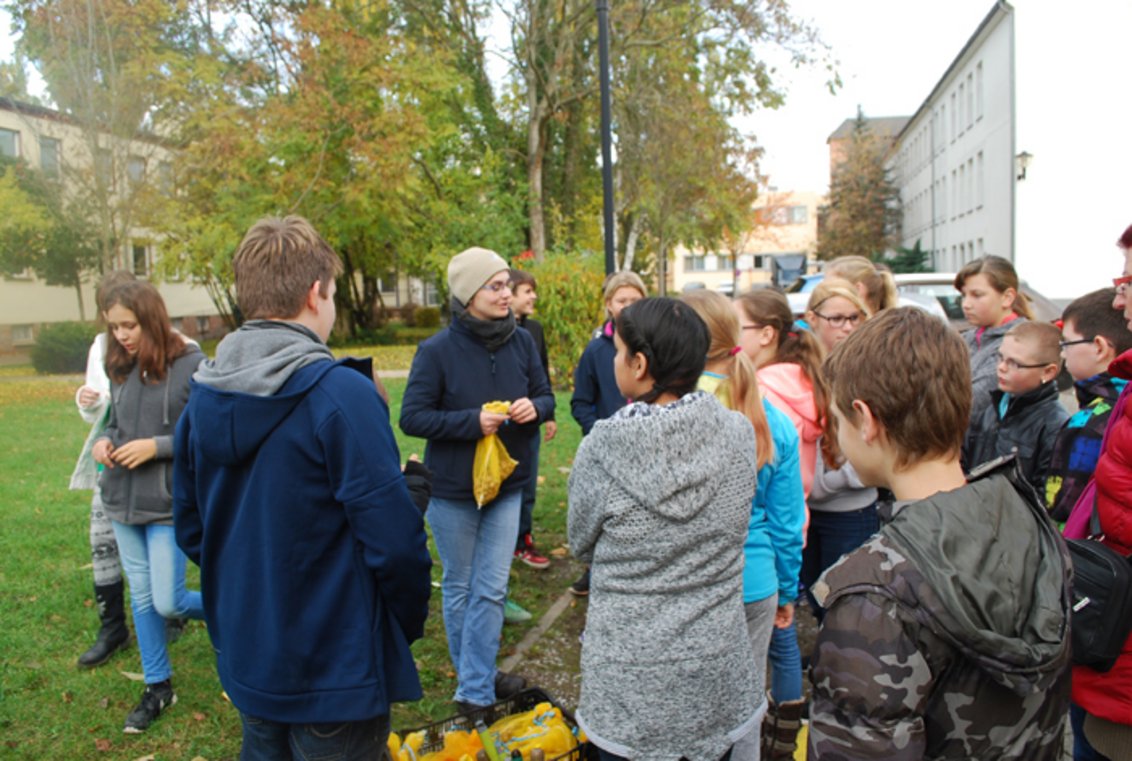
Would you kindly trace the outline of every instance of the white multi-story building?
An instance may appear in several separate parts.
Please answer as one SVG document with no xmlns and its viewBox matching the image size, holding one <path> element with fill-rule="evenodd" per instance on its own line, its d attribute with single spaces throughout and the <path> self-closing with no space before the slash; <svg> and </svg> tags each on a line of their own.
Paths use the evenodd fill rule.
<svg viewBox="0 0 1132 761">
<path fill-rule="evenodd" d="M 1132 220 L 1127 168 L 1132 167 L 1123 133 L 1132 117 L 1132 108 L 1123 93 L 1128 80 L 1125 34 L 1132 24 L 1132 4 L 1122 0 L 1100 0 L 1072 9 L 1042 0 L 998 0 L 893 143 L 888 162 L 901 191 L 904 215 L 902 246 L 920 245 L 933 253 L 934 269 L 948 272 L 985 253 L 1011 258 L 1021 276 L 1045 294 L 1066 299 L 1106 285 L 1121 267 L 1114 241 Z"/>
</svg>

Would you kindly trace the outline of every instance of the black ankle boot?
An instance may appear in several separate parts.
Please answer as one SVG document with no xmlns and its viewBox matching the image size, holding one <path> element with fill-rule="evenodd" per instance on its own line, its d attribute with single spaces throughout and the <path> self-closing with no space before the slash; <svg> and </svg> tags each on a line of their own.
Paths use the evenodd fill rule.
<svg viewBox="0 0 1132 761">
<path fill-rule="evenodd" d="M 120 581 L 114 584 L 102 586 L 95 585 L 95 598 L 102 623 L 94 644 L 78 658 L 78 666 L 86 668 L 96 667 L 108 661 L 113 654 L 127 645 L 129 641 L 129 633 L 125 623 L 124 598 L 124 584 Z"/>
</svg>

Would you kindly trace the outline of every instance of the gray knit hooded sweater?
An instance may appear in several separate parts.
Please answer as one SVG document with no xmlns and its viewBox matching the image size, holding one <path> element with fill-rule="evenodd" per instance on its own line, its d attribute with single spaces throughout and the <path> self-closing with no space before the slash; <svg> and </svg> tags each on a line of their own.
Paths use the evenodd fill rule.
<svg viewBox="0 0 1132 761">
<path fill-rule="evenodd" d="M 754 663 L 745 623 L 742 593 L 743 550 L 756 484 L 756 448 L 752 426 L 744 416 L 726 409 L 711 395 L 697 391 L 663 407 L 636 402 L 595 425 L 578 450 L 569 480 L 568 540 L 575 556 L 592 564 L 591 591 L 582 656 L 582 685 L 577 720 L 592 741 L 607 751 L 633 759 L 714 761 L 753 727 L 762 696 L 755 695 Z"/>
</svg>

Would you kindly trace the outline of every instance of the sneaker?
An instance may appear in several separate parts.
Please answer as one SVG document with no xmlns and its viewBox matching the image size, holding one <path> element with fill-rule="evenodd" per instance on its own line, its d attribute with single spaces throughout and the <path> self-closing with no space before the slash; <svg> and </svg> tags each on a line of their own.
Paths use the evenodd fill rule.
<svg viewBox="0 0 1132 761">
<path fill-rule="evenodd" d="M 539 554 L 535 549 L 532 536 L 528 533 L 521 537 L 519 546 L 515 552 L 515 557 L 528 566 L 537 569 L 546 569 L 550 564 L 550 560 L 546 557 Z"/>
<path fill-rule="evenodd" d="M 523 608 L 509 597 L 506 597 L 504 605 L 504 622 L 507 624 L 521 623 L 526 622 L 532 619 L 532 614 Z"/>
<path fill-rule="evenodd" d="M 509 673 L 499 670 L 496 674 L 494 681 L 494 685 L 496 700 L 504 700 L 513 696 L 525 688 L 527 683 L 526 679 L 520 675 Z"/>
<path fill-rule="evenodd" d="M 574 595 L 579 597 L 588 595 L 590 588 L 590 569 L 588 566 L 582 576 L 578 579 L 569 587 L 569 591 Z"/>
<path fill-rule="evenodd" d="M 159 683 L 147 685 L 140 702 L 127 716 L 124 729 L 124 733 L 135 734 L 144 732 L 158 717 L 165 709 L 175 704 L 177 699 L 169 679 Z"/>
</svg>

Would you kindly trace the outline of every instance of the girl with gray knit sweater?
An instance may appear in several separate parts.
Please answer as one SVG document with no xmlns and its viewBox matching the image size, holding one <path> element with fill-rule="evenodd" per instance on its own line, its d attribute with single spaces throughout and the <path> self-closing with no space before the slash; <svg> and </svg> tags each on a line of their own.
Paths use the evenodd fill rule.
<svg viewBox="0 0 1132 761">
<path fill-rule="evenodd" d="M 745 415 L 725 409 L 713 395 L 696 390 L 709 345 L 708 328 L 689 306 L 672 299 L 652 297 L 625 308 L 616 320 L 614 369 L 619 390 L 633 402 L 605 420 L 598 421 L 579 447 L 569 481 L 568 539 L 575 555 L 592 565 L 591 592 L 582 657 L 582 683 L 577 720 L 604 758 L 709 760 L 730 758 L 732 745 L 758 727 L 759 702 L 743 606 L 743 551 L 756 483 L 757 460 L 754 430 Z"/>
</svg>

